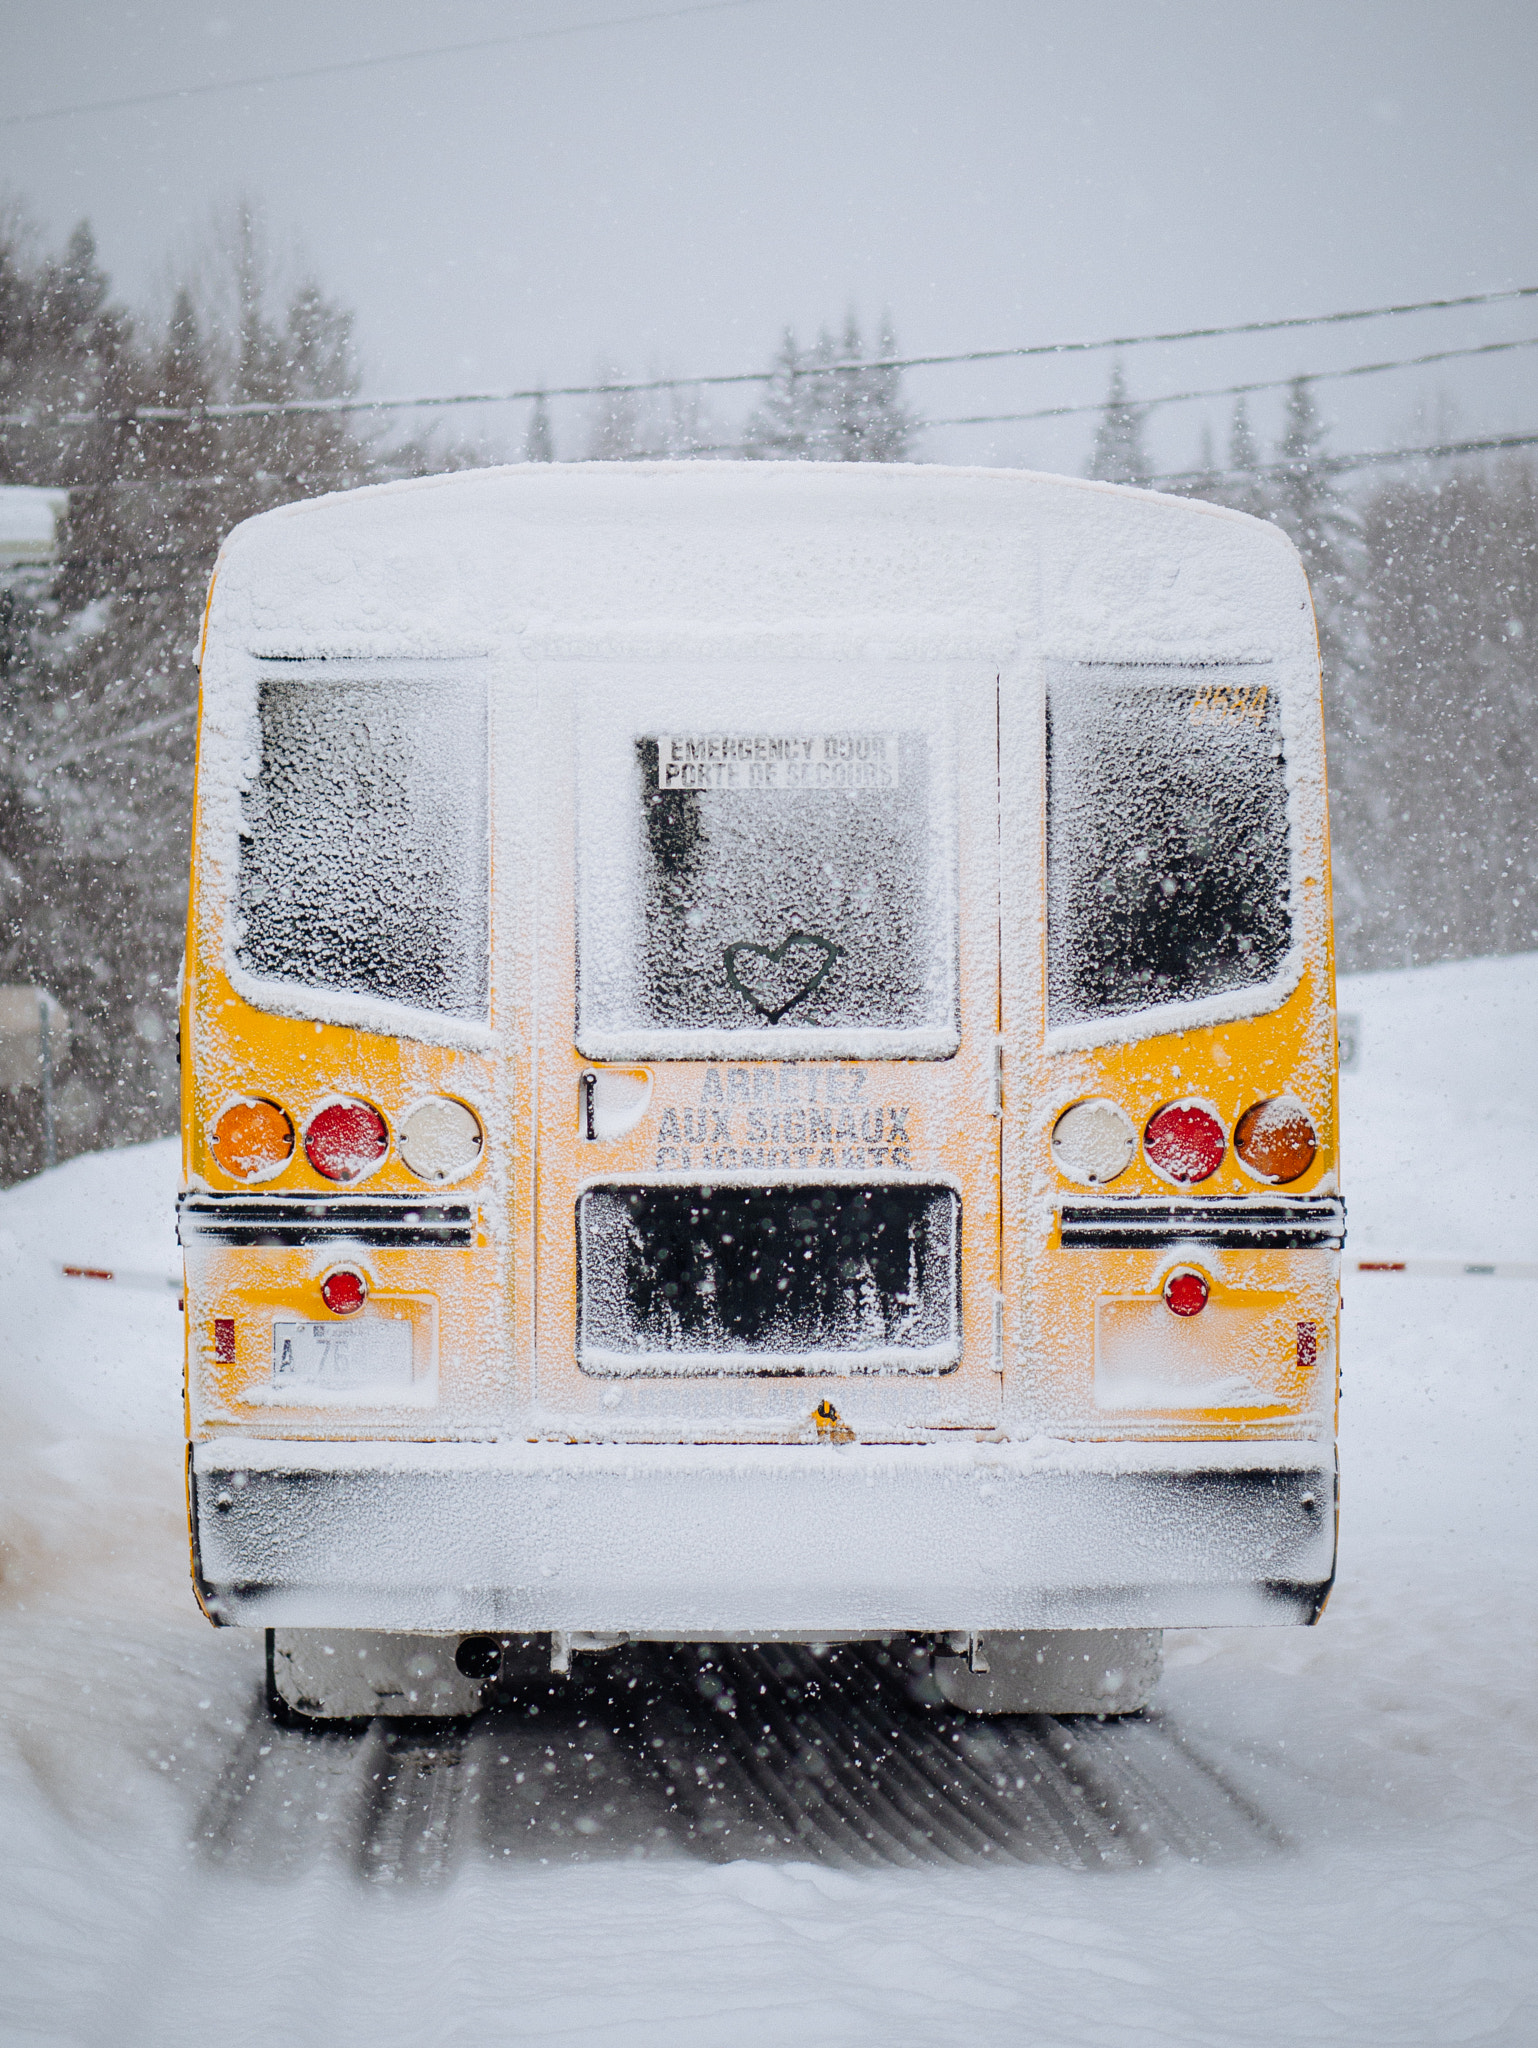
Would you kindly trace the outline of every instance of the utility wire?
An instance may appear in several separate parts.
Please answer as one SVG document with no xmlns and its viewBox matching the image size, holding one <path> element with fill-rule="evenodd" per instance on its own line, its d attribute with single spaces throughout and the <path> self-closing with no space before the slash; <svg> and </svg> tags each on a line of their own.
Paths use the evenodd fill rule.
<svg viewBox="0 0 1538 2048">
<path fill-rule="evenodd" d="M 1295 457 L 1257 465 L 1245 470 L 1209 470 L 1201 469 L 1161 473 L 1148 479 L 1151 484 L 1188 483 L 1224 483 L 1271 475 L 1309 472 L 1339 473 L 1366 467 L 1406 462 L 1418 459 L 1435 459 L 1538 446 L 1538 432 L 1525 432 L 1404 448 L 1365 451 L 1335 455 L 1319 455 L 1304 463 Z"/>
<path fill-rule="evenodd" d="M 874 359 L 864 362 L 829 365 L 836 373 L 864 369 L 902 369 L 1015 358 L 1091 352 L 1350 323 L 1379 318 L 1459 308 L 1538 296 L 1538 285 L 1305 316 L 1291 316 L 1232 324 L 1109 338 L 905 358 Z"/>
<path fill-rule="evenodd" d="M 1280 378 L 1168 393 L 1146 398 L 1127 398 L 1126 410 L 1141 413 L 1161 405 L 1228 396 L 1240 396 L 1326 381 L 1339 380 L 1538 346 L 1538 337 L 1527 338 L 1431 352 L 1420 355 Z M 1022 412 L 926 419 L 925 428 L 1025 422 L 1103 412 L 1106 401 L 1043 408 Z"/>
<path fill-rule="evenodd" d="M 98 100 L 0 115 L 0 128 L 29 125 L 73 115 L 110 112 L 233 91 L 350 73 L 424 60 L 475 53 L 630 26 L 645 25 L 767 4 L 767 0 L 700 0 L 692 4 L 367 57 Z"/>
<path fill-rule="evenodd" d="M 177 423 L 292 415 L 328 415 L 532 401 L 549 398 L 623 395 L 699 387 L 773 383 L 779 372 L 762 370 L 516 389 L 376 398 L 341 397 L 224 403 L 199 407 L 140 406 L 118 413 L 7 414 L 0 417 L 0 428 L 94 424 L 108 419 L 124 424 Z M 921 356 L 849 360 L 811 366 L 797 374 L 808 378 L 1081 353 L 1325 326 L 1538 297 L 1538 285 L 1434 299 L 1185 330 Z"/>
<path fill-rule="evenodd" d="M 1538 446 L 1538 432 L 1521 432 L 1430 445 L 1317 456 L 1305 464 L 1292 457 L 1242 470 L 1196 469 L 1159 473 L 1146 479 L 1149 485 L 1195 482 L 1223 483 L 1288 472 L 1333 473 L 1421 459 L 1438 459 Z M 112 564 L 131 561 L 214 560 L 218 543 L 211 542 L 191 547 L 173 545 L 117 549 L 89 549 L 71 553 L 63 559 L 71 565 Z M 648 453 L 614 459 L 616 464 L 689 460 L 716 455 L 738 456 L 741 448 L 734 444 L 694 448 L 675 456 Z M 111 483 L 67 487 L 72 496 L 88 492 L 149 487 L 153 480 L 121 480 Z M 168 479 L 167 488 L 200 488 L 227 483 L 228 478 Z M 476 472 L 394 471 L 377 481 L 411 481 L 434 475 Z M 540 464 L 510 464 L 493 466 L 540 468 Z"/>
</svg>

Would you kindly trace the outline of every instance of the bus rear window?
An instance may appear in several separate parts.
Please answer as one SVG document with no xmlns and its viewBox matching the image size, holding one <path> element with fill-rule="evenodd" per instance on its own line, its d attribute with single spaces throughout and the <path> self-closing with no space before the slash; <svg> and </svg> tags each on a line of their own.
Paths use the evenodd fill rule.
<svg viewBox="0 0 1538 2048">
<path fill-rule="evenodd" d="M 236 957 L 244 971 L 267 982 L 396 1003 L 466 1021 L 485 1020 L 489 1006 L 489 868 L 487 806 L 487 696 L 484 678 L 461 672 L 366 677 L 308 671 L 259 677 L 260 766 L 243 795 Z"/>
<path fill-rule="evenodd" d="M 1048 687 L 1048 1023 L 1055 1028 L 1215 997 L 1265 984 L 1280 973 L 1292 944 L 1286 778 L 1277 689 L 1269 666 L 1185 668 L 1061 663 L 1050 669 Z"/>
<path fill-rule="evenodd" d="M 812 1185 L 591 1188 L 579 1200 L 580 1304 L 579 1362 L 587 1371 L 661 1373 L 716 1372 L 947 1371 L 959 1361 L 958 1282 L 959 1202 L 947 1186 Z"/>
<path fill-rule="evenodd" d="M 871 1056 L 876 1049 L 908 1057 L 947 1057 L 956 1046 L 954 824 L 948 697 L 942 685 L 923 697 L 912 681 L 832 675 L 821 686 L 792 675 L 776 699 L 771 678 L 756 690 L 693 679 L 642 684 L 655 710 L 646 730 L 647 698 L 591 697 L 582 708 L 580 832 L 579 1034 L 583 1050 L 597 1057 L 685 1058 L 792 1043 L 792 1056 Z M 733 729 L 710 712 L 738 699 L 773 707 L 781 729 Z"/>
</svg>

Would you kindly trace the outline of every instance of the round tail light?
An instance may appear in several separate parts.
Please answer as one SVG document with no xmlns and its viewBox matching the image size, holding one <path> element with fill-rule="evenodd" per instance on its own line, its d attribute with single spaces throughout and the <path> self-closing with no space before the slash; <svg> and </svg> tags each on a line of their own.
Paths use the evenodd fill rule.
<svg viewBox="0 0 1538 2048">
<path fill-rule="evenodd" d="M 210 1139 L 212 1152 L 220 1167 L 233 1178 L 248 1182 L 272 1176 L 292 1155 L 295 1135 L 290 1119 L 277 1104 L 262 1098 L 240 1100 L 226 1107 L 215 1122 Z"/>
<path fill-rule="evenodd" d="M 1318 1152 L 1317 1135 L 1306 1110 L 1293 1099 L 1278 1097 L 1256 1103 L 1242 1115 L 1235 1129 L 1235 1151 L 1246 1168 L 1257 1177 L 1272 1184 L 1285 1184 L 1299 1179 L 1311 1166 Z"/>
<path fill-rule="evenodd" d="M 1136 1129 L 1124 1111 L 1112 1100 L 1101 1098 L 1081 1102 L 1068 1109 L 1055 1123 L 1051 1141 L 1054 1160 L 1066 1177 L 1084 1185 L 1101 1185 L 1116 1179 L 1130 1165 L 1136 1150 Z"/>
<path fill-rule="evenodd" d="M 365 1279 L 356 1269 L 344 1267 L 335 1269 L 326 1275 L 321 1284 L 321 1295 L 326 1306 L 334 1315 L 345 1316 L 356 1313 L 363 1307 L 368 1291 Z"/>
<path fill-rule="evenodd" d="M 382 1160 L 389 1146 L 388 1128 L 382 1115 L 369 1104 L 356 1101 L 336 1101 L 324 1106 L 311 1120 L 305 1132 L 305 1152 L 314 1170 L 328 1180 L 345 1183 L 359 1180 Z"/>
<path fill-rule="evenodd" d="M 1187 1186 L 1210 1178 L 1222 1164 L 1226 1150 L 1226 1138 L 1222 1124 L 1210 1108 L 1198 1102 L 1186 1101 L 1163 1106 L 1150 1120 L 1144 1134 L 1144 1153 L 1155 1170 L 1168 1180 Z"/>
<path fill-rule="evenodd" d="M 1193 1269 L 1179 1269 L 1168 1276 L 1163 1287 L 1163 1298 L 1168 1309 L 1176 1315 L 1185 1318 L 1193 1317 L 1203 1310 L 1209 1298 L 1209 1285 L 1201 1273 Z"/>
<path fill-rule="evenodd" d="M 478 1118 L 463 1104 L 451 1098 L 435 1097 L 417 1106 L 405 1119 L 398 1132 L 399 1154 L 410 1172 L 419 1179 L 434 1182 L 457 1180 L 469 1172 L 479 1159 L 484 1139 Z"/>
</svg>

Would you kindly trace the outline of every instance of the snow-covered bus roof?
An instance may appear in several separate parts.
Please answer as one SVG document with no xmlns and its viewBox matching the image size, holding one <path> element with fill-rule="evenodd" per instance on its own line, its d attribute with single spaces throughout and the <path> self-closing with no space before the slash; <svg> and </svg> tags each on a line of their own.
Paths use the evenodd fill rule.
<svg viewBox="0 0 1538 2048">
<path fill-rule="evenodd" d="M 678 652 L 861 652 L 1008 659 L 1012 651 L 1117 661 L 1314 658 L 1314 624 L 1300 559 L 1278 528 L 1226 508 L 1095 482 L 1011 470 L 930 466 L 687 462 L 512 466 L 394 483 L 297 503 L 253 517 L 230 533 L 220 557 L 210 625 L 245 653 L 276 658 L 468 654 L 520 648 L 599 657 Z"/>
</svg>

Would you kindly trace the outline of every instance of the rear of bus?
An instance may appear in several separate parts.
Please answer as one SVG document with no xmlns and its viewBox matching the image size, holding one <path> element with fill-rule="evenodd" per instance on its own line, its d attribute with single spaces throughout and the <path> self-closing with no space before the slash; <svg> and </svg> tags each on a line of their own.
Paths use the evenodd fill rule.
<svg viewBox="0 0 1538 2048">
<path fill-rule="evenodd" d="M 622 1642 L 906 1638 L 944 1697 L 981 1711 L 1136 1707 L 1152 1685 L 1163 1627 L 1314 1620 L 1333 1575 L 1338 1201 L 1332 969 L 1317 646 L 1297 555 L 1275 529 L 1215 508 L 1019 473 L 727 464 L 514 469 L 372 490 L 270 513 L 235 531 L 219 561 L 206 631 L 183 1034 L 189 1495 L 198 1596 L 215 1622 L 266 1629 L 278 1701 L 314 1718 L 473 1711 L 491 1687 Z"/>
</svg>

